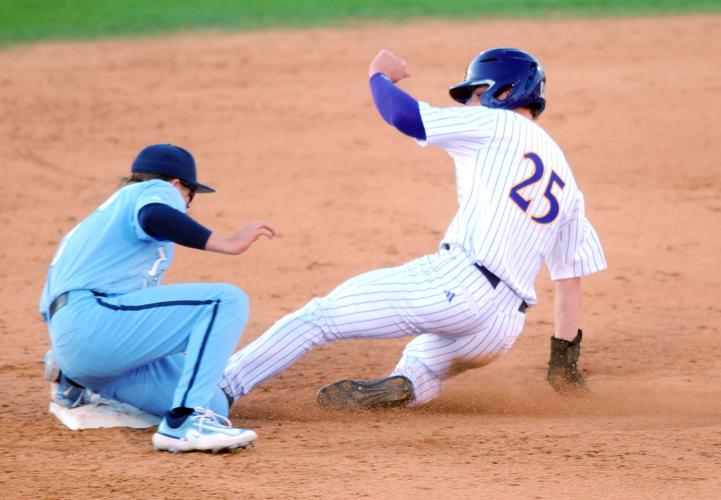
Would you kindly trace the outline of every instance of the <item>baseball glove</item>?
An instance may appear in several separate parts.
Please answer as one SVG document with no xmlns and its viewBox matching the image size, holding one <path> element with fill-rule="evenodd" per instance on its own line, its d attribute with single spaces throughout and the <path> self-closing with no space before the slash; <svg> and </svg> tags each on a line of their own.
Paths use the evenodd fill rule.
<svg viewBox="0 0 721 500">
<path fill-rule="evenodd" d="M 560 339 L 551 336 L 551 349 L 547 376 L 547 380 L 556 392 L 566 394 L 588 394 L 590 391 L 583 377 L 578 369 L 577 365 L 580 355 L 580 346 L 582 338 L 582 331 L 579 329 L 577 334 L 573 341 L 568 341 Z"/>
</svg>

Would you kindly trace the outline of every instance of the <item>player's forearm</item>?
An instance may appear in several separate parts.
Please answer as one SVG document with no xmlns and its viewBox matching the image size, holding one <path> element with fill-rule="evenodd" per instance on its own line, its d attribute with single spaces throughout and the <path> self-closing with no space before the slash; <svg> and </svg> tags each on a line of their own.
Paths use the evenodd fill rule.
<svg viewBox="0 0 721 500">
<path fill-rule="evenodd" d="M 559 280 L 555 282 L 555 326 L 554 337 L 570 341 L 575 338 L 580 327 L 582 298 L 581 278 L 570 278 L 572 279 Z"/>
<path fill-rule="evenodd" d="M 219 235 L 215 232 L 211 233 L 204 250 L 233 255 L 241 254 L 250 247 L 256 240 L 262 236 L 272 239 L 276 236 L 276 231 L 274 227 L 265 221 L 257 220 L 248 224 L 237 233 L 230 238 L 226 238 Z"/>
<path fill-rule="evenodd" d="M 406 135 L 422 140 L 426 140 L 426 134 L 419 109 L 419 104 L 413 97 L 403 91 L 391 82 L 387 75 L 379 72 L 374 74 L 370 80 L 370 86 L 375 106 L 385 121 Z"/>
<path fill-rule="evenodd" d="M 247 249 L 243 244 L 237 241 L 223 237 L 213 232 L 208 239 L 204 249 L 209 251 L 231 255 L 236 255 L 241 253 Z"/>
</svg>

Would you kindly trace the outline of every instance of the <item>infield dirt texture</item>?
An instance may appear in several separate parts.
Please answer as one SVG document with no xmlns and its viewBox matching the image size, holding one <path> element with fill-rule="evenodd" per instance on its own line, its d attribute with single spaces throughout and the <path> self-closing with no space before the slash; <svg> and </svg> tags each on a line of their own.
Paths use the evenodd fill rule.
<svg viewBox="0 0 721 500">
<path fill-rule="evenodd" d="M 491 498 L 496 499 L 721 498 L 721 171 L 718 152 L 721 109 L 721 15 L 623 19 L 384 23 L 349 28 L 178 35 L 152 39 L 41 44 L 8 48 L 0 52 L 0 154 L 2 171 L 0 273 L 0 489 L 4 498 Z M 423 150 L 384 123 L 373 108 L 367 84 L 367 65 L 383 46 L 406 58 L 413 77 L 402 85 L 417 97 L 436 105 L 451 104 L 445 89 L 460 79 L 467 62 L 483 47 L 507 45 L 525 48 L 545 62 L 549 106 L 539 122 L 565 149 L 607 254 L 609 270 L 585 280 L 583 371 L 595 393 L 587 402 L 556 397 L 544 379 L 552 324 L 552 288 L 545 271 L 538 278 L 539 305 L 528 312 L 527 327 L 510 353 L 493 364 L 450 380 L 439 400 L 419 409 L 355 414 L 325 413 L 314 406 L 316 388 L 342 377 L 378 377 L 390 372 L 406 341 L 345 342 L 319 348 L 235 406 L 234 423 L 258 430 L 257 447 L 231 454 L 160 454 L 151 449 L 152 430 L 67 431 L 47 411 L 48 393 L 40 361 L 50 342 L 36 306 L 49 262 L 59 239 L 115 189 L 136 153 L 149 143 L 173 142 L 194 151 L 202 180 L 218 188 L 218 194 L 198 196 L 190 214 L 226 235 L 253 218 L 267 218 L 281 234 L 234 259 L 180 248 L 166 282 L 227 281 L 246 289 L 252 301 L 251 319 L 240 346 L 246 345 L 280 317 L 359 272 L 399 264 L 435 249 L 456 208 L 452 161 L 440 150 Z"/>
</svg>

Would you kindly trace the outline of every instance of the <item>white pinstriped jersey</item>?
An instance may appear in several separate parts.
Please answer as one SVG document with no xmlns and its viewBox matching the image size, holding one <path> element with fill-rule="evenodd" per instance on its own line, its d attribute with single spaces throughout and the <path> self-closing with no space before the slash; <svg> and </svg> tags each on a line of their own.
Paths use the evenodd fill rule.
<svg viewBox="0 0 721 500">
<path fill-rule="evenodd" d="M 577 186 L 562 151 L 546 132 L 529 119 L 512 111 L 475 106 L 436 108 L 420 101 L 420 110 L 427 137 L 420 145 L 436 145 L 446 150 L 455 161 L 457 191 L 459 208 L 442 241 L 465 250 L 474 261 L 481 263 L 497 276 L 530 305 L 537 303 L 533 284 L 542 264 L 546 263 L 554 280 L 588 275 L 606 268 L 605 258 L 597 234 L 585 216 L 583 195 Z"/>
</svg>

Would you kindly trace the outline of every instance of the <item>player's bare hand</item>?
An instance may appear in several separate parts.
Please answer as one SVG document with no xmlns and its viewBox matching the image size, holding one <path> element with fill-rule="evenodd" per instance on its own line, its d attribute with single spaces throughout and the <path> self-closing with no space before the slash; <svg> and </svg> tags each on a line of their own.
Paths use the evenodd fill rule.
<svg viewBox="0 0 721 500">
<path fill-rule="evenodd" d="M 406 68 L 407 64 L 405 60 L 397 56 L 391 52 L 385 49 L 381 49 L 371 62 L 369 68 L 369 77 L 378 72 L 386 74 L 390 79 L 394 83 L 411 76 Z"/>
<path fill-rule="evenodd" d="M 205 249 L 211 251 L 236 255 L 242 253 L 246 250 L 261 237 L 274 238 L 277 233 L 274 227 L 270 224 L 261 220 L 257 220 L 248 224 L 232 237 L 228 239 L 224 238 L 213 233 L 208 240 Z"/>
<path fill-rule="evenodd" d="M 258 220 L 250 223 L 238 232 L 231 240 L 239 245 L 241 249 L 239 253 L 250 247 L 256 240 L 262 236 L 264 236 L 270 239 L 274 238 L 276 234 L 275 228 L 268 223 L 262 220 Z"/>
</svg>

